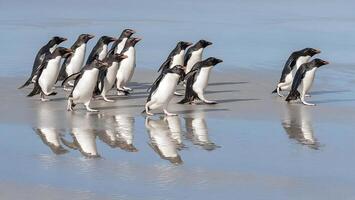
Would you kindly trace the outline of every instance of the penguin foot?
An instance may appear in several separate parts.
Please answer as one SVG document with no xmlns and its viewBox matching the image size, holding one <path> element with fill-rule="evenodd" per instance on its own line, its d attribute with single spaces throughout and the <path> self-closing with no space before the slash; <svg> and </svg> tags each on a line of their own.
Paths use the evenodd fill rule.
<svg viewBox="0 0 355 200">
<path fill-rule="evenodd" d="M 316 106 L 316 104 L 305 102 L 307 101 L 302 101 L 303 104 L 309 106 Z"/>
<path fill-rule="evenodd" d="M 133 89 L 128 87 L 123 87 L 124 91 L 133 91 Z"/>
<path fill-rule="evenodd" d="M 87 109 L 86 107 L 87 111 L 92 112 L 98 112 L 100 111 L 87 107 Z"/>
<path fill-rule="evenodd" d="M 64 91 L 71 91 L 72 88 L 65 86 L 63 88 Z"/>
<path fill-rule="evenodd" d="M 45 98 L 41 98 L 40 101 L 45 102 L 47 102 L 51 100 L 49 99 Z"/>
<path fill-rule="evenodd" d="M 153 116 L 154 114 L 148 111 L 148 112 L 145 113 L 149 116 Z"/>
<path fill-rule="evenodd" d="M 179 96 L 185 96 L 183 94 L 178 92 L 174 92 L 174 95 Z"/>
<path fill-rule="evenodd" d="M 203 102 L 206 104 L 217 104 L 217 102 L 216 101 L 204 100 Z"/>
<path fill-rule="evenodd" d="M 311 97 L 311 95 L 309 94 L 305 94 L 305 97 Z"/>
<path fill-rule="evenodd" d="M 109 102 L 114 102 L 114 100 L 110 99 L 104 98 L 104 101 Z"/>
<path fill-rule="evenodd" d="M 168 111 L 164 109 L 164 111 L 165 115 L 170 116 L 177 116 L 177 114 L 168 112 Z"/>
<path fill-rule="evenodd" d="M 68 100 L 67 107 L 67 111 L 73 111 L 72 101 L 69 99 Z"/>
</svg>

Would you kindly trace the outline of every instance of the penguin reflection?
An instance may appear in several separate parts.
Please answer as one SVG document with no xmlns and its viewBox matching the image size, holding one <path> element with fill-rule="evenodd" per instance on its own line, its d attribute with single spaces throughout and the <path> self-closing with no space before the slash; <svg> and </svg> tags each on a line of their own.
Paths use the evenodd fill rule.
<svg viewBox="0 0 355 200">
<path fill-rule="evenodd" d="M 61 131 L 62 130 L 57 127 L 58 125 L 58 121 L 60 121 L 57 116 L 59 116 L 54 112 L 56 111 L 52 109 L 50 105 L 46 104 L 43 104 L 39 106 L 37 114 L 37 128 L 33 128 L 33 129 L 38 135 L 41 138 L 42 142 L 50 148 L 52 152 L 58 155 L 60 154 L 64 154 L 68 152 L 68 150 L 64 148 L 62 144 L 60 139 L 62 135 Z"/>
<path fill-rule="evenodd" d="M 286 115 L 285 115 L 283 120 L 282 121 L 282 125 L 286 132 L 289 136 L 289 138 L 297 140 L 300 143 L 309 147 L 313 149 L 319 149 L 319 144 L 313 134 L 312 121 L 309 111 L 306 107 L 303 106 L 293 105 L 286 104 Z"/>
<path fill-rule="evenodd" d="M 173 139 L 177 146 L 180 148 L 184 147 L 182 137 L 182 131 L 180 118 L 177 116 L 167 116 L 164 118 L 168 124 L 169 129 L 170 131 L 170 135 L 171 139 Z"/>
<path fill-rule="evenodd" d="M 165 119 L 161 118 L 157 120 L 153 120 L 149 117 L 147 117 L 145 123 L 145 125 L 149 134 L 150 140 L 150 145 L 153 149 L 161 158 L 169 161 L 174 164 L 181 164 L 182 160 L 178 152 L 176 145 L 170 136 L 171 132 Z"/>
<path fill-rule="evenodd" d="M 62 142 L 68 147 L 75 150 L 80 150 L 81 154 L 88 158 L 95 158 L 100 157 L 97 150 L 96 139 L 96 135 L 98 131 L 96 130 L 92 127 L 98 116 L 97 114 L 93 114 L 85 113 L 86 114 L 78 113 L 72 113 L 71 118 L 72 126 L 71 135 L 73 140 L 74 141 L 70 142 L 62 137 Z"/>
<path fill-rule="evenodd" d="M 206 150 L 211 151 L 219 147 L 219 146 L 215 145 L 212 141 L 210 141 L 208 134 L 208 129 L 207 124 L 205 120 L 205 116 L 203 112 L 196 112 L 192 114 L 190 118 L 185 118 L 185 122 L 187 135 L 187 138 L 192 141 L 195 145 L 199 145 L 203 147 L 202 148 Z"/>
<path fill-rule="evenodd" d="M 111 116 L 104 118 L 105 124 L 105 130 L 98 133 L 98 135 L 100 139 L 101 140 L 107 144 L 112 148 L 117 148 L 117 147 L 123 150 L 130 152 L 138 152 L 137 148 L 133 145 L 133 136 L 134 118 L 129 116 L 121 115 L 117 115 L 115 116 Z"/>
</svg>

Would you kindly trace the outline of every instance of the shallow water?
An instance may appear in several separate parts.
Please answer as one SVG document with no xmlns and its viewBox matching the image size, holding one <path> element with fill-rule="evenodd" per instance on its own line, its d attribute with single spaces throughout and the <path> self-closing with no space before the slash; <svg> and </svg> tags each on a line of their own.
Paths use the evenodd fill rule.
<svg viewBox="0 0 355 200">
<path fill-rule="evenodd" d="M 196 41 L 202 37 L 215 43 L 205 51 L 205 55 L 222 58 L 224 62 L 213 70 L 218 71 L 259 70 L 277 74 L 292 51 L 306 47 L 320 48 L 323 52 L 318 56 L 332 63 L 319 71 L 315 88 L 321 88 L 312 93 L 312 100 L 321 106 L 313 109 L 297 105 L 280 104 L 282 112 L 278 118 L 271 112 L 269 118 L 259 117 L 257 112 L 264 99 L 251 95 L 244 98 L 234 98 L 234 93 L 243 92 L 254 80 L 226 80 L 222 88 L 213 88 L 209 95 L 218 93 L 222 107 L 218 109 L 192 110 L 177 117 L 162 118 L 158 116 L 147 119 L 137 114 L 117 114 L 106 112 L 96 114 L 79 111 L 62 115 L 63 108 L 54 103 L 43 104 L 25 99 L 17 90 L 11 98 L 2 94 L 1 101 L 10 103 L 12 97 L 17 98 L 8 108 L 1 104 L 0 139 L 0 199 L 64 199 L 237 199 L 355 199 L 355 177 L 353 156 L 355 139 L 353 132 L 354 105 L 355 25 L 354 3 L 347 1 L 281 1 L 277 0 L 265 1 L 226 0 L 222 1 L 112 1 L 38 1 L 32 2 L 18 0 L 6 2 L 0 1 L 0 79 L 7 77 L 23 77 L 30 73 L 35 52 L 53 35 L 65 36 L 70 40 L 62 44 L 69 47 L 80 33 L 117 36 L 123 28 L 133 28 L 143 40 L 137 46 L 137 68 L 157 69 L 178 40 Z M 249 107 L 256 115 L 247 117 L 221 116 L 217 112 L 229 109 L 224 103 L 251 101 L 256 103 Z M 10 86 L 0 85 L 1 93 L 9 91 Z M 271 83 L 258 84 L 267 88 L 268 98 Z M 241 84 L 236 88 L 227 88 L 236 83 Z M 331 112 L 318 112 L 329 107 Z M 96 40 L 89 43 L 89 49 L 95 44 Z M 260 72 L 260 81 L 264 79 L 264 74 Z M 99 108 L 110 107 L 106 103 Z M 145 98 L 144 91 L 139 98 Z"/>
</svg>

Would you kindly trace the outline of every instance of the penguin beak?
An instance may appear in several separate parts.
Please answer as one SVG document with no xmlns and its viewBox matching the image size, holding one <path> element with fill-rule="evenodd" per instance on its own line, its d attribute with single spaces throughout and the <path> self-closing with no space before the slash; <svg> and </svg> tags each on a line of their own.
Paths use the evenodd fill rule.
<svg viewBox="0 0 355 200">
<path fill-rule="evenodd" d="M 214 44 L 211 42 L 207 41 L 206 45 L 208 46 Z"/>
<path fill-rule="evenodd" d="M 317 49 L 315 49 L 315 53 L 317 54 L 321 53 L 321 50 Z"/>
<path fill-rule="evenodd" d="M 91 39 L 95 37 L 96 36 L 88 34 L 88 38 Z"/>
<path fill-rule="evenodd" d="M 134 39 L 136 43 L 137 43 L 143 39 L 140 38 L 136 38 Z"/>
<path fill-rule="evenodd" d="M 188 47 L 192 45 L 194 43 L 188 42 L 186 42 L 186 46 Z"/>
<path fill-rule="evenodd" d="M 128 58 L 128 56 L 124 55 L 120 55 L 120 57 L 122 60 Z"/>
<path fill-rule="evenodd" d="M 118 38 L 111 37 L 110 40 L 110 42 L 116 41 L 117 39 Z"/>
<path fill-rule="evenodd" d="M 325 65 L 329 64 L 329 62 L 327 61 L 322 61 L 322 64 Z"/>
<path fill-rule="evenodd" d="M 60 38 L 61 42 L 63 42 L 67 40 L 67 38 L 62 37 Z"/>
<path fill-rule="evenodd" d="M 223 62 L 224 61 L 220 59 L 216 59 L 216 64 Z"/>
<path fill-rule="evenodd" d="M 136 31 L 131 29 L 131 30 L 128 31 L 132 34 L 135 34 L 136 32 Z"/>
</svg>

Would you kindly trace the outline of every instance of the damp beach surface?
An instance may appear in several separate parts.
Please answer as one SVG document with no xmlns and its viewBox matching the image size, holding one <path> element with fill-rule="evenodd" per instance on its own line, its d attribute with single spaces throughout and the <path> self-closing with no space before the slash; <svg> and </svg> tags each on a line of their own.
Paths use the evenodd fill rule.
<svg viewBox="0 0 355 200">
<path fill-rule="evenodd" d="M 76 2 L 56 1 L 52 2 L 42 1 L 32 2 L 22 1 L 0 2 L 0 93 L 0 152 L 0 199 L 222 199 L 355 199 L 355 178 L 353 153 L 355 149 L 354 123 L 355 115 L 355 56 L 355 15 L 352 9 L 355 4 L 346 2 L 318 1 L 311 3 L 307 1 L 288 2 L 273 0 L 268 2 L 252 1 L 151 1 L 147 2 L 133 1 L 122 2 L 105 1 L 104 5 L 97 1 Z M 39 48 L 53 35 L 65 36 L 69 40 L 63 46 L 70 46 L 80 33 L 96 34 L 96 40 L 89 42 L 89 52 L 100 35 L 117 36 L 125 27 L 134 28 L 143 39 L 137 46 L 137 68 L 130 85 L 135 91 L 127 97 L 110 96 L 116 102 L 108 104 L 99 99 L 92 102 L 92 107 L 100 113 L 87 113 L 82 105 L 78 105 L 73 113 L 65 111 L 67 93 L 57 87 L 58 95 L 49 97 L 53 101 L 41 103 L 39 97 L 25 98 L 32 88 L 17 90 L 30 72 L 34 56 Z M 217 101 L 218 105 L 178 105 L 179 97 L 174 97 L 169 107 L 170 111 L 178 113 L 178 117 L 166 117 L 160 113 L 148 118 L 140 114 L 143 109 L 147 95 L 147 89 L 157 76 L 155 72 L 178 40 L 195 41 L 201 38 L 213 41 L 213 45 L 205 50 L 205 57 L 214 56 L 225 61 L 213 69 L 206 95 L 208 99 Z M 287 104 L 283 99 L 270 94 L 279 78 L 284 63 L 291 52 L 306 47 L 320 48 L 323 52 L 317 56 L 332 63 L 318 70 L 309 102 L 317 103 L 316 107 L 306 107 L 297 103 Z"/>
</svg>

